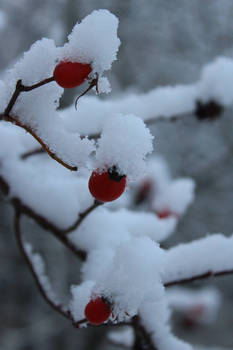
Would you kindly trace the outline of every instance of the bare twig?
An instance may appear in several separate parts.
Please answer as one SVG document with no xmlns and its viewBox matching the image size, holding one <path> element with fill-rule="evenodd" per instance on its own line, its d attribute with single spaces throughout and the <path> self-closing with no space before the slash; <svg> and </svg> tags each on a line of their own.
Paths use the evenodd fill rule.
<svg viewBox="0 0 233 350">
<path fill-rule="evenodd" d="M 53 224 L 50 221 L 38 214 L 29 207 L 22 202 L 19 198 L 15 197 L 10 199 L 10 202 L 17 211 L 31 218 L 40 226 L 51 233 L 65 246 L 70 250 L 78 257 L 83 261 L 85 261 L 86 257 L 86 252 L 77 248 L 68 238 L 69 237 L 64 236 L 62 231 Z M 8 195 L 9 194 L 10 188 L 8 184 L 3 177 L 0 176 L 0 190 L 4 195 Z"/>
<path fill-rule="evenodd" d="M 99 206 L 103 204 L 103 202 L 98 202 L 100 201 L 95 200 L 93 204 L 83 212 L 79 214 L 78 218 L 74 224 L 67 229 L 62 231 L 63 234 L 67 234 L 73 231 L 78 228 L 84 219 L 94 210 Z"/>
<path fill-rule="evenodd" d="M 72 171 L 76 171 L 79 169 L 76 167 L 74 167 L 67 164 L 63 161 L 55 154 L 51 151 L 50 150 L 49 148 L 42 140 L 31 128 L 19 121 L 17 117 L 9 116 L 2 114 L 0 114 L 0 120 L 3 120 L 9 122 L 22 128 L 29 133 L 39 142 L 43 149 L 47 152 L 49 156 L 68 169 Z"/>
<path fill-rule="evenodd" d="M 20 250 L 33 276 L 39 291 L 48 304 L 56 311 L 60 313 L 63 316 L 69 319 L 71 319 L 70 314 L 61 304 L 56 303 L 56 301 L 52 300 L 48 294 L 46 292 L 43 285 L 40 280 L 40 277 L 38 276 L 33 264 L 29 256 L 26 251 L 23 241 L 22 235 L 20 227 L 20 212 L 16 210 L 15 212 L 14 225 L 16 240 L 18 244 Z"/>
<path fill-rule="evenodd" d="M 45 153 L 45 150 L 44 149 L 40 147 L 41 148 L 37 148 L 33 150 L 26 152 L 21 155 L 21 159 L 24 160 L 32 156 Z"/>
<path fill-rule="evenodd" d="M 5 117 L 6 116 L 9 116 L 9 114 L 11 111 L 17 99 L 21 92 L 27 92 L 32 90 L 49 83 L 50 82 L 54 81 L 54 77 L 50 77 L 40 82 L 30 86 L 25 86 L 22 84 L 22 80 L 18 80 L 16 84 L 15 90 L 4 112 Z"/>
<path fill-rule="evenodd" d="M 50 77 L 40 82 L 30 86 L 26 86 L 22 84 L 22 80 L 18 80 L 16 84 L 15 90 L 3 114 L 0 114 L 0 120 L 4 120 L 5 121 L 10 122 L 22 128 L 29 133 L 39 142 L 42 147 L 49 155 L 49 156 L 68 169 L 73 171 L 77 171 L 77 167 L 74 167 L 67 164 L 59 158 L 56 154 L 52 152 L 49 148 L 36 133 L 35 131 L 34 131 L 28 126 L 19 121 L 19 118 L 16 116 L 11 116 L 9 115 L 20 94 L 23 92 L 28 92 L 32 90 L 54 81 L 54 77 Z"/>
<path fill-rule="evenodd" d="M 233 274 L 233 270 L 225 270 L 216 272 L 212 271 L 209 271 L 205 273 L 191 277 L 182 279 L 169 282 L 165 283 L 164 286 L 166 287 L 170 287 L 176 285 L 184 284 L 199 280 L 205 279 L 211 277 L 216 277 Z"/>
</svg>

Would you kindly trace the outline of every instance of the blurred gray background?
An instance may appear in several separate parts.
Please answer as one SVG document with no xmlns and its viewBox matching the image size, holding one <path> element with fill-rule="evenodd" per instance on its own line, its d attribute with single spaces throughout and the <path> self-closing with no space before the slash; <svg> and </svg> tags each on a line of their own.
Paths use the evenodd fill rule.
<svg viewBox="0 0 233 350">
<path fill-rule="evenodd" d="M 109 76 L 113 89 L 112 94 L 104 98 L 110 98 L 120 92 L 134 89 L 140 92 L 145 92 L 154 87 L 163 85 L 194 82 L 198 79 L 202 66 L 220 55 L 233 56 L 233 0 L 152 0 L 55 0 L 1 0 L 0 5 L 0 77 L 34 41 L 43 37 L 54 38 L 58 46 L 63 43 L 74 24 L 95 9 L 107 8 L 120 18 L 119 35 L 122 42 L 118 57 Z M 201 122 L 192 117 L 174 122 L 160 122 L 150 128 L 155 136 L 155 149 L 168 160 L 173 176 L 192 176 L 197 182 L 196 200 L 180 223 L 176 235 L 165 244 L 169 246 L 181 241 L 189 241 L 201 237 L 207 233 L 221 232 L 227 235 L 233 232 L 233 183 L 232 168 L 233 132 L 232 109 L 227 109 L 219 119 L 211 122 Z M 0 242 L 0 350 L 81 350 L 116 349 L 103 340 L 106 329 L 76 330 L 65 320 L 48 307 L 39 294 L 15 243 L 12 227 L 12 209 L 1 197 L 0 208 L 0 233 L 2 238 Z M 202 344 L 211 348 L 221 346 L 233 349 L 233 277 L 229 276 L 196 283 L 193 287 L 217 285 L 224 297 L 224 302 L 218 318 L 215 323 L 204 327 L 185 328 L 180 317 L 174 317 L 174 329 L 178 335 L 195 344 Z M 76 283 L 78 279 L 77 264 L 67 252 L 45 232 L 38 228 L 33 222 L 25 222 L 25 228 L 47 259 L 49 271 L 58 290 L 62 293 L 67 293 L 69 283 Z M 70 105 L 78 90 L 66 92 L 62 102 L 64 106 Z"/>
</svg>

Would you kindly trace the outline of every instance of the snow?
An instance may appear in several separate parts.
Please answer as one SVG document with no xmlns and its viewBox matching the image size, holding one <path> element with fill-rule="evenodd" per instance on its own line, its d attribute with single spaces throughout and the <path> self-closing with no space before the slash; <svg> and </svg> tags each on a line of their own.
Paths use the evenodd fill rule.
<svg viewBox="0 0 233 350">
<path fill-rule="evenodd" d="M 205 102 L 210 100 L 214 100 L 225 106 L 230 106 L 233 102 L 232 82 L 233 70 L 233 61 L 231 58 L 223 57 L 217 57 L 214 61 L 206 65 L 202 70 L 201 77 L 198 88 L 199 89 L 200 99 Z"/>
<path fill-rule="evenodd" d="M 213 272 L 233 270 L 233 256 L 232 252 L 233 248 L 233 236 L 226 237 L 221 234 L 213 234 L 190 243 L 182 244 L 172 248 L 165 252 L 165 264 L 163 278 L 162 276 L 163 283 L 165 283 L 197 276 L 210 272 L 215 273 Z"/>
<path fill-rule="evenodd" d="M 101 78 L 102 72 L 111 68 L 112 62 L 116 59 L 116 55 L 120 42 L 117 36 L 118 19 L 107 10 L 95 11 L 84 19 L 81 23 L 76 25 L 68 38 L 69 42 L 62 48 L 57 48 L 52 40 L 44 38 L 36 42 L 32 46 L 6 75 L 3 84 L 5 90 L 1 100 L 5 103 L 1 104 L 3 112 L 14 91 L 17 82 L 20 78 L 25 86 L 29 86 L 52 76 L 57 61 L 62 58 L 84 62 L 92 64 L 93 69 L 93 73 L 97 72 L 100 77 L 100 92 L 110 92 L 110 84 L 106 78 Z M 89 156 L 95 149 L 93 141 L 86 138 L 82 139 L 78 131 L 67 131 L 57 110 L 63 90 L 55 81 L 28 92 L 21 93 L 13 107 L 11 113 L 22 123 L 30 127 L 43 141 L 50 149 L 54 153 L 65 162 L 72 166 L 82 166 L 86 164 Z"/>
<path fill-rule="evenodd" d="M 93 287 L 93 282 L 89 281 L 85 282 L 78 286 L 74 286 L 76 285 L 71 286 L 71 293 L 73 297 L 72 298 L 70 304 L 70 308 L 74 320 L 77 321 L 84 319 L 85 317 L 84 313 L 85 307 L 89 301 L 91 297 L 91 291 Z"/>
<path fill-rule="evenodd" d="M 19 198 L 23 203 L 55 225 L 59 228 L 66 228 L 72 224 L 77 218 L 79 213 L 83 211 L 93 203 L 93 199 L 88 190 L 88 171 L 75 173 L 69 171 L 49 158 L 47 154 L 36 155 L 25 160 L 21 160 L 19 156 L 28 151 L 37 147 L 37 143 L 33 138 L 18 127 L 7 123 L 1 122 L 0 133 L 1 144 L 0 159 L 1 163 L 0 173 L 10 185 L 10 189 L 9 198 Z"/>
<path fill-rule="evenodd" d="M 113 304 L 111 322 L 124 321 L 135 315 L 139 315 L 141 322 L 151 336 L 153 342 L 159 350 L 190 350 L 191 346 L 173 336 L 169 324 L 170 313 L 169 305 L 179 310 L 186 311 L 198 304 L 205 305 L 204 321 L 213 319 L 220 304 L 220 298 L 216 291 L 206 290 L 198 292 L 176 289 L 166 294 L 164 284 L 178 280 L 193 277 L 210 272 L 233 270 L 233 236 L 225 237 L 220 234 L 211 235 L 193 242 L 179 245 L 166 251 L 158 245 L 174 232 L 178 221 L 176 216 L 161 220 L 155 213 L 166 209 L 181 216 L 194 199 L 195 182 L 188 178 L 172 179 L 166 164 L 160 157 L 154 157 L 146 164 L 146 157 L 153 151 L 153 137 L 145 123 L 160 117 L 168 118 L 193 112 L 197 99 L 209 100 L 215 99 L 227 107 L 233 103 L 231 81 L 233 70 L 233 60 L 221 57 L 203 68 L 200 80 L 193 84 L 162 87 L 156 88 L 146 93 L 129 93 L 107 101 L 85 96 L 79 103 L 77 112 L 73 107 L 61 112 L 57 110 L 63 89 L 53 82 L 32 91 L 21 93 L 10 114 L 34 131 L 55 154 L 68 164 L 80 167 L 77 173 L 70 172 L 43 153 L 23 160 L 21 154 L 36 148 L 37 142 L 21 128 L 2 121 L 0 127 L 0 174 L 9 183 L 8 199 L 17 198 L 36 213 L 61 229 L 65 229 L 74 223 L 82 212 L 91 206 L 94 200 L 88 191 L 88 179 L 93 169 L 103 170 L 115 166 L 119 173 L 127 177 L 128 192 L 114 204 L 98 207 L 86 217 L 78 228 L 69 234 L 69 238 L 77 247 L 87 252 L 87 258 L 81 269 L 82 284 L 71 286 L 70 310 L 74 321 L 83 320 L 85 306 L 93 296 L 104 296 Z M 63 59 L 88 63 L 92 66 L 92 79 L 98 72 L 100 92 L 109 93 L 111 89 L 108 79 L 102 76 L 103 72 L 109 69 L 116 57 L 120 41 L 117 36 L 118 19 L 107 10 L 98 10 L 89 15 L 80 23 L 75 26 L 64 47 L 57 48 L 53 41 L 45 38 L 35 43 L 6 75 L 4 81 L 0 82 L 0 100 L 3 112 L 14 91 L 17 80 L 21 78 L 23 84 L 30 85 L 52 76 L 55 65 Z M 135 212 L 130 209 L 131 182 L 135 180 L 135 188 L 139 187 L 147 180 L 152 182 L 152 195 L 148 205 L 150 212 Z M 34 253 L 30 244 L 26 243 L 25 249 L 44 288 L 50 297 L 56 300 L 45 272 L 44 263 L 40 255 Z M 132 332 L 127 331 L 110 338 L 125 344 L 132 344 Z M 80 135 L 101 133 L 96 141 Z"/>
<path fill-rule="evenodd" d="M 45 264 L 41 256 L 37 253 L 33 252 L 33 249 L 30 243 L 26 242 L 24 242 L 24 248 L 27 255 L 31 263 L 39 281 L 44 291 L 48 297 L 54 304 L 59 305 L 60 301 L 55 293 L 53 289 L 50 281 L 48 277 L 45 272 Z"/>
<path fill-rule="evenodd" d="M 124 327 L 123 329 L 116 331 L 112 331 L 107 334 L 107 336 L 110 342 L 119 346 L 130 348 L 133 346 L 134 338 L 134 333 L 132 328 L 130 327 Z"/>
<path fill-rule="evenodd" d="M 110 69 L 113 61 L 116 60 L 116 54 L 120 45 L 120 41 L 117 36 L 118 18 L 107 10 L 97 10 L 99 11 L 94 11 L 83 19 L 81 23 L 77 23 L 68 37 L 68 41 L 61 50 L 60 56 L 60 60 L 67 59 L 84 63 L 91 63 L 94 73 L 97 72 L 100 76 L 106 70 Z"/>
<path fill-rule="evenodd" d="M 178 350 L 191 350 L 192 346 L 181 340 L 175 337 L 171 332 L 169 324 L 168 325 L 170 314 L 166 301 L 164 296 L 159 299 L 155 301 L 150 302 L 146 300 L 141 306 L 139 312 L 142 322 L 146 329 L 148 333 L 149 333 L 154 344 L 159 350 L 171 350 L 169 349 Z"/>
<path fill-rule="evenodd" d="M 193 179 L 184 178 L 180 178 L 170 182 L 162 192 L 155 196 L 152 206 L 155 210 L 155 211 L 159 212 L 165 210 L 169 210 L 174 213 L 179 215 L 183 215 L 187 207 L 191 204 L 194 199 L 194 191 L 195 185 Z"/>
<path fill-rule="evenodd" d="M 152 143 L 153 137 L 149 130 L 140 118 L 132 115 L 114 115 L 113 117 L 109 117 L 105 122 L 102 133 L 97 145 L 96 160 L 96 168 L 101 169 L 109 168 L 113 166 L 116 166 L 120 174 L 127 176 L 127 180 L 131 181 L 136 179 L 145 172 L 145 159 L 146 155 L 152 152 L 153 148 Z"/>
<path fill-rule="evenodd" d="M 222 303 L 220 292 L 216 288 L 206 287 L 199 290 L 193 290 L 193 289 L 174 287 L 166 290 L 166 297 L 169 305 L 172 309 L 192 317 L 192 313 L 194 312 L 195 322 L 206 324 L 210 323 L 216 320 L 219 309 Z M 196 309 L 197 313 L 195 313 Z"/>
<path fill-rule="evenodd" d="M 206 102 L 213 99 L 227 107 L 233 104 L 232 82 L 233 66 L 233 59 L 224 57 L 218 57 L 212 62 L 204 66 L 200 74 L 200 78 L 192 84 L 186 85 L 181 85 L 157 87 L 145 93 L 133 92 L 126 91 L 119 95 L 107 100 L 101 100 L 94 96 L 87 96 L 83 97 L 79 104 L 79 119 L 73 109 L 70 107 L 63 111 L 63 117 L 66 121 L 67 129 L 78 130 L 83 135 L 100 133 L 106 120 L 111 113 L 132 114 L 137 115 L 145 121 L 152 122 L 158 118 L 163 118 L 168 119 L 175 116 L 184 117 L 195 111 L 196 101 L 199 100 Z M 90 111 L 94 111 L 96 120 L 94 124 L 92 115 Z"/>
</svg>

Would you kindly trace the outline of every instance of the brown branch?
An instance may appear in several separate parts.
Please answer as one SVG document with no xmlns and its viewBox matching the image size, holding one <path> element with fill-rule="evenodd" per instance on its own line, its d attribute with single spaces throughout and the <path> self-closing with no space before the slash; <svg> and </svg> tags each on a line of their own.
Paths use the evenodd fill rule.
<svg viewBox="0 0 233 350">
<path fill-rule="evenodd" d="M 29 207 L 22 202 L 19 198 L 15 197 L 10 199 L 10 202 L 17 211 L 31 218 L 40 226 L 44 229 L 48 231 L 52 234 L 64 245 L 83 261 L 85 261 L 86 257 L 86 252 L 77 248 L 67 237 L 63 235 L 63 231 L 56 227 L 55 225 L 45 218 L 38 214 Z M 10 191 L 10 187 L 4 179 L 4 178 L 0 176 L 0 190 L 4 195 L 8 195 Z"/>
<path fill-rule="evenodd" d="M 95 200 L 93 204 L 83 212 L 79 214 L 78 218 L 74 224 L 69 227 L 69 228 L 62 231 L 63 234 L 67 234 L 73 231 L 78 228 L 84 219 L 94 210 L 99 206 L 105 203 L 101 202 L 100 202 L 96 200 Z"/>
<path fill-rule="evenodd" d="M 54 81 L 54 77 L 50 77 L 40 82 L 30 86 L 26 86 L 22 84 L 22 80 L 18 80 L 16 84 L 15 90 L 3 114 L 0 115 L 0 120 L 4 120 L 8 122 L 10 122 L 22 128 L 29 133 L 39 142 L 42 147 L 49 155 L 49 156 L 68 169 L 73 171 L 77 171 L 77 167 L 74 167 L 67 164 L 59 158 L 56 154 L 52 152 L 49 148 L 35 132 L 28 126 L 19 121 L 17 116 L 11 116 L 9 115 L 21 92 L 27 92 Z"/>
<path fill-rule="evenodd" d="M 15 90 L 4 112 L 5 117 L 6 116 L 9 116 L 9 114 L 11 111 L 18 97 L 21 93 L 22 92 L 27 92 L 32 90 L 49 83 L 50 82 L 54 81 L 54 77 L 50 77 L 40 82 L 30 86 L 25 86 L 22 84 L 22 80 L 18 80 L 16 84 Z"/>
<path fill-rule="evenodd" d="M 211 277 L 219 277 L 221 276 L 233 274 L 233 270 L 222 270 L 224 271 L 212 272 L 214 271 L 209 271 L 205 273 L 188 278 L 186 278 L 169 282 L 165 283 L 164 286 L 166 287 L 170 287 L 176 285 L 184 284 L 192 282 L 199 280 L 205 279 Z"/>
<path fill-rule="evenodd" d="M 38 276 L 33 264 L 28 255 L 24 246 L 22 235 L 20 227 L 20 217 L 21 215 L 19 211 L 15 210 L 14 225 L 16 240 L 19 248 L 33 276 L 39 291 L 42 296 L 49 305 L 56 311 L 66 318 L 71 319 L 70 312 L 64 308 L 61 304 L 56 303 L 56 301 L 52 300 L 46 292 L 40 280 L 40 277 Z"/>
<path fill-rule="evenodd" d="M 0 120 L 5 120 L 3 121 L 9 122 L 22 128 L 27 132 L 31 134 L 40 144 L 45 151 L 46 151 L 51 158 L 55 160 L 62 165 L 68 169 L 72 171 L 76 171 L 79 169 L 76 167 L 74 167 L 67 164 L 59 158 L 56 154 L 51 151 L 50 150 L 49 148 L 42 140 L 31 128 L 24 124 L 19 121 L 17 117 L 8 116 L 3 114 L 0 114 Z"/>
</svg>

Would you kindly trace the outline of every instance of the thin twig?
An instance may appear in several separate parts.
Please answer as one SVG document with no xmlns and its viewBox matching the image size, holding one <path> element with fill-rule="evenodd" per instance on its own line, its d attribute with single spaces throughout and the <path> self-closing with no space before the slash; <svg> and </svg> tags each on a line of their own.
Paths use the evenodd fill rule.
<svg viewBox="0 0 233 350">
<path fill-rule="evenodd" d="M 17 99 L 21 92 L 27 92 L 32 90 L 49 83 L 50 82 L 54 81 L 54 77 L 50 77 L 40 82 L 30 86 L 26 86 L 22 84 L 22 80 L 18 80 L 16 84 L 15 90 L 4 112 L 5 117 L 6 116 L 9 116 L 9 114 L 11 111 Z"/>
<path fill-rule="evenodd" d="M 93 211 L 99 206 L 103 204 L 103 202 L 98 202 L 100 201 L 95 200 L 93 204 L 83 212 L 79 214 L 78 218 L 74 224 L 72 225 L 67 229 L 62 231 L 63 234 L 67 234 L 73 231 L 78 228 L 84 219 Z"/>
<path fill-rule="evenodd" d="M 15 209 L 19 211 L 28 217 L 34 219 L 37 223 L 39 225 L 44 229 L 50 232 L 65 246 L 70 250 L 83 261 L 87 260 L 86 259 L 86 252 L 77 248 L 63 233 L 63 231 L 59 229 L 45 218 L 41 216 L 25 205 L 17 198 L 12 198 L 11 201 Z"/>
<path fill-rule="evenodd" d="M 199 280 L 205 279 L 211 277 L 219 277 L 221 276 L 233 274 L 233 270 L 224 270 L 222 271 L 215 272 L 213 271 L 209 271 L 205 273 L 191 277 L 182 279 L 169 282 L 165 283 L 164 286 L 166 287 L 170 287 L 176 285 L 184 284 Z"/>
<path fill-rule="evenodd" d="M 20 158 L 23 160 L 24 160 L 32 156 L 40 154 L 45 153 L 45 150 L 44 149 L 40 147 L 41 148 L 37 148 L 33 150 L 23 153 Z"/>
<path fill-rule="evenodd" d="M 61 304 L 57 304 L 54 300 L 52 300 L 46 292 L 43 286 L 31 260 L 30 259 L 29 255 L 28 255 L 24 246 L 22 235 L 20 227 L 20 216 L 21 216 L 20 212 L 16 210 L 15 212 L 14 223 L 15 234 L 17 243 L 20 250 L 33 276 L 39 291 L 42 296 L 46 301 L 54 310 L 58 312 L 63 316 L 68 319 L 71 319 L 70 314 Z"/>
<path fill-rule="evenodd" d="M 29 133 L 39 142 L 42 147 L 48 154 L 51 158 L 55 160 L 62 165 L 68 169 L 72 171 L 76 171 L 79 169 L 76 167 L 74 167 L 67 164 L 58 157 L 57 155 L 50 151 L 49 147 L 45 144 L 42 140 L 31 128 L 24 124 L 19 121 L 17 117 L 9 116 L 2 114 L 0 114 L 0 120 L 5 120 L 3 121 L 9 122 L 22 128 Z"/>
</svg>

